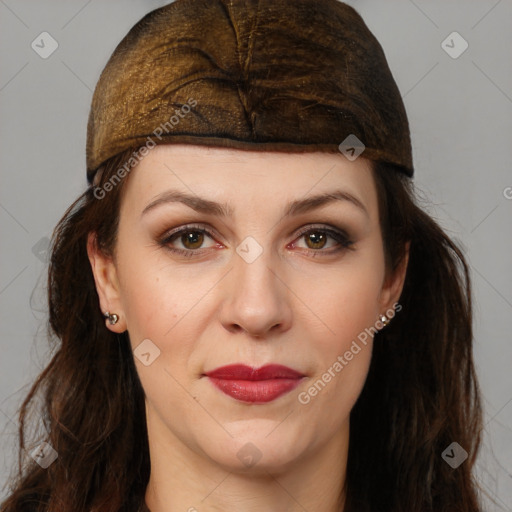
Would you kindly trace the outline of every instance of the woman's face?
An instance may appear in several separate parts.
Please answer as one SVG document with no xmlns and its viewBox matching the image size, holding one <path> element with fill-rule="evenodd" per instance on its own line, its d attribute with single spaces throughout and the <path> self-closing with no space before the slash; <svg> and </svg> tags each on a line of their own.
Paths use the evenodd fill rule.
<svg viewBox="0 0 512 512">
<path fill-rule="evenodd" d="M 377 319 L 397 302 L 403 283 L 403 273 L 392 280 L 385 280 L 383 243 L 379 223 L 377 194 L 368 160 L 361 158 L 350 161 L 340 154 L 245 151 L 189 145 L 164 145 L 156 147 L 130 172 L 122 198 L 115 262 L 89 249 L 102 309 L 119 314 L 120 322 L 107 328 L 119 332 L 128 330 L 138 373 L 145 392 L 149 442 L 167 453 L 217 464 L 231 471 L 251 467 L 279 472 L 327 447 L 341 446 L 348 435 L 348 417 L 364 385 L 372 353 L 372 327 L 383 328 Z M 252 368 L 281 364 L 297 373 L 280 373 L 271 367 L 251 381 L 237 368 L 218 373 L 218 379 L 205 375 L 227 365 L 245 365 Z"/>
</svg>

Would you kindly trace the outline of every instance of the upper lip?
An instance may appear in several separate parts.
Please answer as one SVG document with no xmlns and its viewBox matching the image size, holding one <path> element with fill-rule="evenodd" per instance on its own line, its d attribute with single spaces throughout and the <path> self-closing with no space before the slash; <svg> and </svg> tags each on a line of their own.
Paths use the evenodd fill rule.
<svg viewBox="0 0 512 512">
<path fill-rule="evenodd" d="M 302 373 L 285 366 L 277 364 L 271 364 L 265 365 L 259 368 L 255 368 L 242 364 L 233 364 L 217 368 L 211 371 L 205 373 L 206 376 L 227 380 L 241 380 L 256 381 L 282 378 L 283 379 L 297 379 L 305 376 Z"/>
</svg>

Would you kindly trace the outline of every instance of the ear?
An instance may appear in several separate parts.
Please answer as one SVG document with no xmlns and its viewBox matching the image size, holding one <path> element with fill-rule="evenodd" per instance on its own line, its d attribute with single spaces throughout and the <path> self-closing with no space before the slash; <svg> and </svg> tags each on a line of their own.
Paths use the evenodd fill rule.
<svg viewBox="0 0 512 512">
<path fill-rule="evenodd" d="M 126 319 L 122 307 L 120 296 L 120 290 L 116 267 L 111 257 L 107 256 L 99 249 L 97 244 L 96 233 L 92 232 L 88 234 L 87 245 L 87 253 L 91 266 L 99 299 L 99 307 L 102 313 L 109 312 L 118 316 L 118 321 L 113 325 L 105 318 L 106 327 L 113 332 L 120 333 L 126 331 Z"/>
<path fill-rule="evenodd" d="M 381 314 L 386 314 L 387 310 L 394 309 L 394 304 L 398 303 L 405 281 L 409 258 L 410 248 L 410 241 L 407 241 L 405 247 L 405 252 L 404 257 L 401 263 L 394 273 L 386 278 L 384 285 L 381 292 L 380 302 L 381 310 Z"/>
</svg>

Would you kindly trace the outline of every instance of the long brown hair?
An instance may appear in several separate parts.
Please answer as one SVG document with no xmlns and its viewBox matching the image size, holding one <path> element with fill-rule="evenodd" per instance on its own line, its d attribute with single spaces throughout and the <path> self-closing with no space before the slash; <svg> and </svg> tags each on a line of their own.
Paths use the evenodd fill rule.
<svg viewBox="0 0 512 512">
<path fill-rule="evenodd" d="M 480 398 L 472 356 L 472 317 L 471 284 L 467 264 L 461 250 L 419 206 L 411 180 L 388 164 L 375 163 L 372 169 L 378 192 L 380 219 L 388 273 L 397 268 L 404 255 L 405 243 L 410 240 L 410 254 L 405 284 L 400 300 L 402 308 L 389 325 L 375 336 L 373 356 L 367 381 L 351 413 L 350 439 L 344 512 L 481 512 L 472 471 L 479 447 L 482 424 Z M 32 387 L 20 409 L 18 472 L 12 482 L 10 495 L 0 508 L 1 512 L 136 512 L 142 503 L 150 472 L 150 465 L 143 390 L 137 373 L 127 334 L 113 334 L 105 326 L 86 249 L 88 233 L 96 232 L 98 246 L 107 254 L 114 254 L 122 190 L 128 176 L 99 200 L 90 186 L 67 210 L 53 233 L 48 274 L 49 338 L 56 346 L 55 354 Z M 48 433 L 45 439 L 58 453 L 57 460 L 45 470 L 28 455 L 37 442 L 27 443 L 25 435 L 30 410 L 37 408 L 37 396 L 43 397 L 39 415 Z M 470 454 L 467 460 L 454 470 L 442 459 L 441 454 L 454 440 Z M 107 182 L 131 155 L 131 149 L 111 159 L 105 164 L 98 187 Z"/>
</svg>

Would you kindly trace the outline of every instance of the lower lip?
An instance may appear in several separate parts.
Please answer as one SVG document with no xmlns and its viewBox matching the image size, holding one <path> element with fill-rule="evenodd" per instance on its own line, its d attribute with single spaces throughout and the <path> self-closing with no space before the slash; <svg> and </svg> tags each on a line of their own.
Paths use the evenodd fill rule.
<svg viewBox="0 0 512 512">
<path fill-rule="evenodd" d="M 300 383 L 301 379 L 284 379 L 284 378 L 255 381 L 239 380 L 229 380 L 209 377 L 212 384 L 226 394 L 239 401 L 253 403 L 266 403 L 272 401 L 294 389 Z"/>
</svg>

